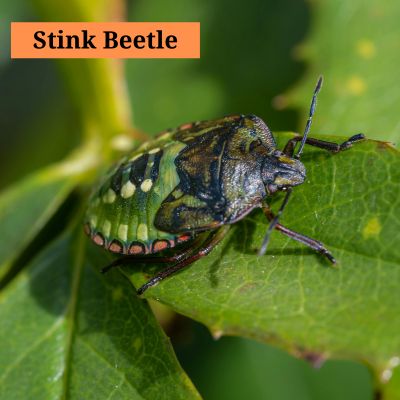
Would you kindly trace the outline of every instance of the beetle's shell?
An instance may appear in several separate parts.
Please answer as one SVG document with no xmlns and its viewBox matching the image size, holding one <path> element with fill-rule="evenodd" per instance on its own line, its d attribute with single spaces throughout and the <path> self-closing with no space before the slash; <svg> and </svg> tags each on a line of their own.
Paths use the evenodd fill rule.
<svg viewBox="0 0 400 400">
<path fill-rule="evenodd" d="M 95 243 L 115 253 L 128 254 L 147 254 L 170 248 L 191 238 L 191 234 L 184 234 L 178 235 L 160 231 L 155 228 L 153 222 L 156 213 L 161 203 L 178 184 L 179 180 L 174 163 L 176 157 L 185 144 L 170 139 L 172 135 L 169 131 L 156 140 L 145 144 L 115 167 L 110 172 L 92 196 L 87 213 L 85 229 Z M 161 174 L 163 179 L 158 179 Z"/>
<path fill-rule="evenodd" d="M 113 168 L 93 194 L 86 214 L 85 229 L 95 243 L 115 253 L 128 254 L 144 254 L 155 253 L 193 238 L 198 231 L 212 229 L 224 223 L 232 223 L 251 209 L 266 194 L 259 174 L 261 161 L 275 145 L 273 138 L 265 124 L 255 116 L 231 116 L 218 120 L 185 124 L 175 130 L 167 131 L 156 139 L 145 143 Z"/>
</svg>

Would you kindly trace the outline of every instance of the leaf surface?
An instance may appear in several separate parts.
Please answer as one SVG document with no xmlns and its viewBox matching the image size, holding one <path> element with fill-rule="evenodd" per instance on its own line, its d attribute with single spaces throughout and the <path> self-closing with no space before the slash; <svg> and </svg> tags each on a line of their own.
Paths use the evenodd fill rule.
<svg viewBox="0 0 400 400">
<path fill-rule="evenodd" d="M 347 357 L 366 360 L 382 372 L 400 352 L 400 301 L 397 295 L 400 291 L 400 157 L 396 150 L 381 142 L 365 141 L 344 152 L 333 155 L 318 149 L 307 146 L 302 156 L 307 169 L 307 181 L 295 190 L 280 222 L 292 229 L 322 241 L 333 253 L 339 262 L 337 268 L 332 267 L 328 261 L 311 250 L 277 232 L 273 233 L 267 254 L 261 258 L 256 255 L 256 250 L 260 245 L 268 225 L 262 212 L 256 211 L 235 225 L 220 245 L 208 256 L 171 278 L 148 290 L 146 295 L 171 306 L 177 311 L 204 323 L 217 335 L 224 334 L 241 335 L 280 345 L 295 354 L 310 357 Z M 125 267 L 125 273 L 129 274 L 136 287 L 145 282 L 153 268 L 144 268 L 146 275 L 137 267 Z M 289 136 L 282 133 L 278 138 L 280 149 Z M 271 206 L 276 210 L 282 199 L 281 195 Z M 339 142 L 344 138 L 330 137 L 329 139 Z"/>
<path fill-rule="evenodd" d="M 303 120 L 306 119 L 313 88 L 319 75 L 323 74 L 326 82 L 319 96 L 319 102 L 313 130 L 320 133 L 349 135 L 362 132 L 371 138 L 392 141 L 398 145 L 400 141 L 400 126 L 398 122 L 398 105 L 400 101 L 400 92 L 395 84 L 400 57 L 398 34 L 398 18 L 400 9 L 398 2 L 377 2 L 373 0 L 356 0 L 349 2 L 339 2 L 335 0 L 328 0 L 315 3 L 313 15 L 314 24 L 308 39 L 297 48 L 296 55 L 309 64 L 308 72 L 306 76 L 295 89 L 289 92 L 290 105 L 303 108 Z"/>
<path fill-rule="evenodd" d="M 96 141 L 90 141 L 73 152 L 62 162 L 50 166 L 33 173 L 0 194 L 0 231 L 2 239 L 0 243 L 0 280 L 10 269 L 15 261 L 46 225 L 78 183 L 82 182 L 98 163 L 98 145 Z"/>
<path fill-rule="evenodd" d="M 6 274 L 11 267 L 12 263 L 43 228 L 69 194 L 75 183 L 71 176 L 55 173 L 54 169 L 47 169 L 34 174 L 26 178 L 0 194 L 0 224 L 2 233 L 2 239 L 0 242 L 0 278 Z"/>
<path fill-rule="evenodd" d="M 21 273 L 2 293 L 0 299 L 0 317 L 2 324 L 0 335 L 0 398 L 9 399 L 113 399 L 185 399 L 198 398 L 197 393 L 177 362 L 169 342 L 155 320 L 146 302 L 136 297 L 129 281 L 116 271 L 112 271 L 107 277 L 100 275 L 99 270 L 105 259 L 80 233 L 72 235 L 66 234 L 54 242 L 33 261 L 32 265 Z"/>
</svg>

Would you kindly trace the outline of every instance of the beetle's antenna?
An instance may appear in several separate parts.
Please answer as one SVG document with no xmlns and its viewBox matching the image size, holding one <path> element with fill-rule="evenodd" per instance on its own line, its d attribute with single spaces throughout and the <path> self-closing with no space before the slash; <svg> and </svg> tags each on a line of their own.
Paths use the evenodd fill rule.
<svg viewBox="0 0 400 400">
<path fill-rule="evenodd" d="M 314 113 L 316 108 L 317 100 L 317 96 L 322 86 L 323 81 L 323 77 L 321 76 L 320 76 L 315 87 L 312 99 L 310 108 L 309 115 L 304 132 L 302 140 L 300 144 L 299 150 L 295 156 L 296 159 L 300 159 L 300 157 L 303 151 L 304 146 L 306 142 L 308 134 L 310 130 Z"/>
<path fill-rule="evenodd" d="M 315 112 L 317 101 L 317 97 L 322 85 L 324 77 L 320 76 L 315 87 L 310 107 L 309 116 L 305 128 L 298 152 L 294 157 L 299 160 L 305 144 L 311 127 L 313 116 Z M 259 251 L 258 254 L 260 256 L 264 255 L 267 249 L 269 242 L 271 233 L 278 223 L 281 215 L 289 200 L 290 196 L 292 192 L 291 188 L 288 188 L 284 199 L 277 213 L 271 222 L 266 233 Z"/>
<path fill-rule="evenodd" d="M 288 187 L 286 194 L 286 195 L 277 213 L 271 222 L 265 235 L 260 249 L 258 253 L 259 257 L 260 256 L 264 255 L 266 251 L 268 246 L 271 233 L 279 221 L 279 218 L 287 204 L 292 191 L 292 189 Z"/>
</svg>

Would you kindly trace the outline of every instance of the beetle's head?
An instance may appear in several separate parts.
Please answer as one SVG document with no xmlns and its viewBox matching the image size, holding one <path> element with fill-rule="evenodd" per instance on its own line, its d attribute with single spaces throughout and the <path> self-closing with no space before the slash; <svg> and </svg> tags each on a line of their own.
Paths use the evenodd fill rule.
<svg viewBox="0 0 400 400">
<path fill-rule="evenodd" d="M 262 174 L 264 183 L 268 194 L 271 194 L 277 191 L 285 190 L 290 187 L 298 185 L 304 182 L 306 171 L 304 165 L 297 159 L 289 157 L 280 151 L 276 150 L 269 156 L 264 161 Z"/>
<path fill-rule="evenodd" d="M 322 85 L 322 76 L 320 76 L 315 87 L 310 107 L 309 114 L 303 136 L 301 140 L 299 149 L 294 156 L 294 158 L 288 156 L 277 150 L 275 150 L 264 159 L 262 170 L 262 176 L 263 182 L 266 188 L 267 194 L 273 193 L 279 190 L 286 190 L 286 194 L 282 203 L 276 214 L 271 221 L 258 254 L 261 255 L 265 254 L 269 241 L 270 235 L 279 222 L 279 218 L 288 203 L 292 191 L 291 187 L 298 185 L 304 182 L 306 173 L 304 165 L 299 161 L 310 130 L 315 109 L 317 97 Z"/>
</svg>

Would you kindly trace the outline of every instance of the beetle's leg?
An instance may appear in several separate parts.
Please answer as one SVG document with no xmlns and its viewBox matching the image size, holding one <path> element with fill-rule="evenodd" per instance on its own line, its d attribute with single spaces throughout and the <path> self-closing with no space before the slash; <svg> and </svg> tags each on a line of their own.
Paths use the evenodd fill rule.
<svg viewBox="0 0 400 400">
<path fill-rule="evenodd" d="M 331 262 L 334 264 L 337 263 L 335 259 L 328 249 L 324 245 L 324 244 L 319 241 L 294 231 L 284 226 L 279 223 L 276 224 L 275 228 L 290 238 L 302 243 L 323 255 Z M 268 206 L 264 206 L 262 209 L 269 220 L 271 220 L 275 217 L 273 213 Z"/>
<path fill-rule="evenodd" d="M 208 237 L 204 241 L 192 254 L 185 258 L 179 261 L 173 265 L 165 269 L 151 279 L 137 290 L 137 294 L 140 295 L 144 293 L 147 289 L 155 285 L 164 279 L 177 272 L 201 258 L 205 256 L 210 253 L 215 246 L 220 242 L 229 230 L 229 225 L 225 225 L 220 228 L 210 233 Z"/>
<path fill-rule="evenodd" d="M 336 153 L 342 151 L 351 147 L 355 143 L 365 139 L 365 135 L 360 133 L 352 136 L 346 141 L 340 144 L 335 143 L 321 140 L 313 138 L 307 138 L 305 143 L 312 146 L 324 149 L 331 152 Z M 302 136 L 296 136 L 288 141 L 283 150 L 283 153 L 289 156 L 293 156 L 295 147 L 297 143 L 302 140 Z"/>
</svg>

